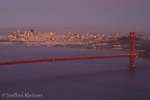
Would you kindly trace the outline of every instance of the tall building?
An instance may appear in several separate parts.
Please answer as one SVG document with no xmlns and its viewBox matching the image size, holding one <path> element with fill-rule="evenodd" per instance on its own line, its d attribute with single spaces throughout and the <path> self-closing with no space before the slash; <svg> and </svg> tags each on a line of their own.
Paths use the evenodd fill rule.
<svg viewBox="0 0 150 100">
<path fill-rule="evenodd" d="M 18 28 L 18 33 L 20 33 L 20 30 Z"/>
<path fill-rule="evenodd" d="M 31 32 L 34 33 L 34 29 L 31 29 Z"/>
</svg>

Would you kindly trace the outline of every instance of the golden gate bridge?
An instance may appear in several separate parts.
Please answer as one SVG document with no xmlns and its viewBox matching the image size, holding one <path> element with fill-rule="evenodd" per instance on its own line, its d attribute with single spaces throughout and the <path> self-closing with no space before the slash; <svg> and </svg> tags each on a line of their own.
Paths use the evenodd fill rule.
<svg viewBox="0 0 150 100">
<path fill-rule="evenodd" d="M 129 54 L 119 55 L 99 56 L 82 57 L 71 57 L 55 58 L 40 59 L 36 59 L 24 58 L 12 57 L 0 55 L 1 60 L 0 65 L 5 65 L 18 64 L 33 63 L 44 62 L 48 62 L 61 61 L 76 60 L 80 60 L 93 59 L 97 59 L 112 58 L 120 58 L 129 57 L 129 66 L 131 67 L 135 67 L 135 57 L 150 57 L 150 54 L 146 53 L 148 54 L 142 54 L 144 53 L 138 54 L 136 54 L 135 51 L 135 34 L 134 32 L 130 32 L 130 45 Z"/>
</svg>

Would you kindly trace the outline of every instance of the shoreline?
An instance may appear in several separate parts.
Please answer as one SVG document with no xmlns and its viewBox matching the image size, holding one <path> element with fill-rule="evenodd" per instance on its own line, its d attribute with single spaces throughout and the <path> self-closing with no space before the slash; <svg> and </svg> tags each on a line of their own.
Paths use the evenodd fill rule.
<svg viewBox="0 0 150 100">
<path fill-rule="evenodd" d="M 67 48 L 78 49 L 82 49 L 93 50 L 91 49 L 96 50 L 107 50 L 118 51 L 122 51 L 128 53 L 129 53 L 129 49 L 105 49 L 107 48 L 103 49 L 91 48 L 90 49 L 82 47 L 76 47 L 62 46 L 49 46 L 43 45 L 45 46 L 41 45 L 31 45 L 18 43 L 8 42 L 0 42 L 0 44 L 14 44 L 19 45 L 17 44 L 22 45 L 29 46 L 42 47 L 49 47 L 60 48 L 58 47 L 63 48 Z M 144 52 L 147 50 L 135 50 L 135 52 L 141 52 L 139 53 Z"/>
<path fill-rule="evenodd" d="M 118 49 L 120 50 L 112 49 L 97 49 L 91 48 L 93 49 L 82 48 L 68 47 L 64 47 L 58 46 L 60 47 L 48 46 L 42 46 L 30 45 L 31 46 L 34 47 L 32 46 L 37 47 L 47 47 L 60 48 L 64 48 L 77 49 L 81 49 L 92 50 L 90 51 L 95 50 L 106 50 L 115 51 L 119 51 L 129 54 L 129 49 L 120 49 L 122 50 Z M 6 42 L 1 43 L 0 41 L 0 45 L 5 45 L 9 44 L 12 45 L 12 44 L 19 45 L 29 46 L 29 45 L 19 44 L 21 43 L 14 43 L 8 42 L 4 43 Z M 146 50 L 135 50 L 135 54 L 141 54 L 142 53 L 143 55 Z M 143 57 L 141 58 L 146 58 L 150 59 L 150 57 Z"/>
</svg>

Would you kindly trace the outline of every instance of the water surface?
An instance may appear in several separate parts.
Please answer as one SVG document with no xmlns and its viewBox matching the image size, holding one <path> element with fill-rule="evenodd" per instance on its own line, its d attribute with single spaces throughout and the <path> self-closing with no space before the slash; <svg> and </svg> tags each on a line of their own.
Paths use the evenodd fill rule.
<svg viewBox="0 0 150 100">
<path fill-rule="evenodd" d="M 42 94 L 42 98 L 30 98 L 37 100 L 37 99 L 46 100 L 143 100 L 149 100 L 150 96 L 150 78 L 149 80 L 150 72 L 150 59 L 140 58 L 136 58 L 136 65 L 139 67 L 133 68 L 128 68 L 127 66 L 129 62 L 129 58 L 116 58 L 114 59 L 110 58 L 108 59 L 81 60 L 71 61 L 50 62 L 26 64 L 10 65 L 0 66 L 0 94 L 5 93 L 13 94 L 14 93 L 23 94 L 27 93 Z M 45 58 L 62 57 L 78 55 L 84 56 L 97 55 L 122 54 L 126 54 L 120 51 L 98 50 L 93 50 L 93 51 L 85 49 L 65 48 L 42 47 L 38 47 L 21 45 L 12 45 L 0 45 L 0 55 L 12 56 L 12 57 L 35 58 Z M 14 97 L 13 100 L 23 100 L 30 99 L 24 97 L 20 98 Z M 0 100 L 8 100 L 13 98 L 8 98 L 0 96 Z"/>
</svg>

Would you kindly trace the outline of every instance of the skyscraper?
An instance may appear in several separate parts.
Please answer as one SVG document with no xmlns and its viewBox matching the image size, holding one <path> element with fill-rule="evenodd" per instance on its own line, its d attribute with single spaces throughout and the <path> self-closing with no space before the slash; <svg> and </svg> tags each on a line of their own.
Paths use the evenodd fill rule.
<svg viewBox="0 0 150 100">
<path fill-rule="evenodd" d="M 18 28 L 18 33 L 20 33 L 20 30 Z"/>
</svg>

